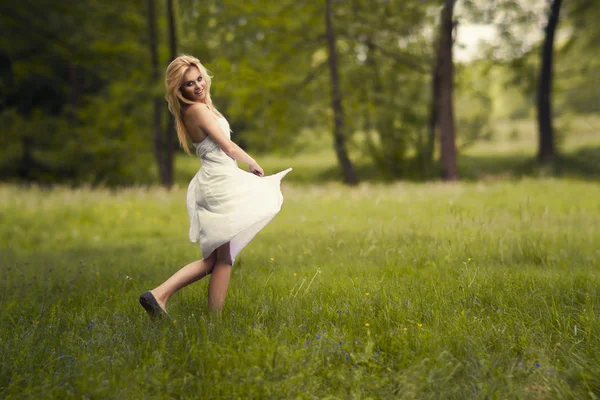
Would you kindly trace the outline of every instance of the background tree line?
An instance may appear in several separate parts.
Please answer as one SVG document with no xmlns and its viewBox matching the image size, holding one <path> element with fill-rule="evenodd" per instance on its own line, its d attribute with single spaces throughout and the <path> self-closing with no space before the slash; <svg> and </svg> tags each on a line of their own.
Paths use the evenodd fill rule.
<svg viewBox="0 0 600 400">
<path fill-rule="evenodd" d="M 458 180 L 457 151 L 492 134 L 492 111 L 500 100 L 510 104 L 502 109 L 508 118 L 524 117 L 535 108 L 539 132 L 538 161 L 552 164 L 557 152 L 553 127 L 553 113 L 593 113 L 598 111 L 598 60 L 597 55 L 599 5 L 597 0 L 543 1 L 498 0 L 493 3 L 473 0 L 324 0 L 319 2 L 214 0 L 52 1 L 8 0 L 0 6 L 0 179 L 18 181 L 120 184 L 152 181 L 154 175 L 166 186 L 172 186 L 174 154 L 178 151 L 172 121 L 165 107 L 163 77 L 167 63 L 181 52 L 196 55 L 214 74 L 213 90 L 217 105 L 229 118 L 236 142 L 254 151 L 293 151 L 300 138 L 320 132 L 330 132 L 342 179 L 350 185 L 358 182 L 360 174 L 351 157 L 356 149 L 375 164 L 382 175 L 395 179 L 413 175 Z M 488 23 L 497 27 L 501 40 L 468 65 L 455 62 L 456 33 L 464 23 Z M 521 37 L 539 29 L 541 40 L 528 47 Z"/>
</svg>

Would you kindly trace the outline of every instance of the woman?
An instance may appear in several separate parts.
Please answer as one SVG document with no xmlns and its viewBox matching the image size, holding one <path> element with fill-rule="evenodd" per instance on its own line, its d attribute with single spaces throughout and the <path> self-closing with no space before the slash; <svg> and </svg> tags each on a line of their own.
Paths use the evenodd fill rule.
<svg viewBox="0 0 600 400">
<path fill-rule="evenodd" d="M 196 58 L 184 55 L 172 61 L 166 70 L 166 97 L 170 112 L 175 116 L 178 139 L 185 151 L 191 155 L 187 141 L 188 136 L 203 164 L 188 186 L 187 197 L 187 208 L 190 220 L 189 241 L 200 243 L 203 259 L 188 264 L 159 286 L 140 296 L 140 303 L 152 317 L 166 315 L 166 303 L 170 296 L 183 287 L 211 274 L 208 293 L 208 306 L 211 311 L 220 311 L 223 307 L 230 278 L 230 273 L 235 257 L 249 242 L 280 210 L 283 200 L 280 188 L 280 181 L 292 168 L 267 177 L 258 163 L 230 139 L 230 130 L 228 122 L 214 106 L 210 95 L 211 79 L 205 67 Z M 244 171 L 237 166 L 237 161 L 247 164 L 251 172 Z"/>
</svg>

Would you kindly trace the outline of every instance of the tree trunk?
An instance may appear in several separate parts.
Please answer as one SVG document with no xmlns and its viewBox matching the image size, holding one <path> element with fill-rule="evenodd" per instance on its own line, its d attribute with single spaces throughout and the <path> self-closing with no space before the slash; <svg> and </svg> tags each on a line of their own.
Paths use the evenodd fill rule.
<svg viewBox="0 0 600 400">
<path fill-rule="evenodd" d="M 175 18 L 174 4 L 174 0 L 167 0 L 167 9 L 169 28 L 169 39 L 170 61 L 174 60 L 177 56 L 177 36 L 176 31 L 177 33 Z"/>
<path fill-rule="evenodd" d="M 562 0 L 553 0 L 548 17 L 548 22 L 545 31 L 545 37 L 543 47 L 541 67 L 538 85 L 537 102 L 539 139 L 538 156 L 539 163 L 551 163 L 555 157 L 554 136 L 552 124 L 552 105 L 551 101 L 553 66 L 553 46 L 556 28 L 559 21 L 560 8 Z"/>
<path fill-rule="evenodd" d="M 431 166 L 433 162 L 433 156 L 435 149 L 436 129 L 438 125 L 439 95 L 440 96 L 440 53 L 438 48 L 438 54 L 436 58 L 436 63 L 432 72 L 431 81 L 431 93 L 432 95 L 430 107 L 430 115 L 428 127 L 428 135 L 427 140 L 424 146 L 422 157 L 422 167 Z"/>
<path fill-rule="evenodd" d="M 438 118 L 441 136 L 441 158 L 442 176 L 445 181 L 453 181 L 458 179 L 458 172 L 456 154 L 453 105 L 453 77 L 454 73 L 452 49 L 453 41 L 453 10 L 456 0 L 446 0 L 441 15 L 441 29 L 439 53 L 440 64 L 439 99 L 439 109 Z"/>
<path fill-rule="evenodd" d="M 330 71 L 331 97 L 331 104 L 334 115 L 334 128 L 333 132 L 334 140 L 334 146 L 339 165 L 342 170 L 345 184 L 356 185 L 358 182 L 358 178 L 351 161 L 348 156 L 346 148 L 344 126 L 344 117 L 342 103 L 342 99 L 339 84 L 339 80 L 337 60 L 336 39 L 332 21 L 331 8 L 331 4 L 332 0 L 325 0 L 325 13 L 326 33 L 328 45 L 328 63 Z"/>
<path fill-rule="evenodd" d="M 174 163 L 173 161 L 175 144 L 177 140 L 174 116 L 168 111 L 168 122 L 166 136 L 167 134 L 166 147 L 166 152 L 165 156 L 167 169 L 167 178 L 166 186 L 171 187 L 173 183 L 174 176 L 173 169 Z M 173 60 L 177 57 L 177 42 L 176 25 L 174 7 L 174 0 L 167 0 L 167 10 L 169 30 L 169 38 L 170 58 L 169 62 Z"/>
<path fill-rule="evenodd" d="M 153 125 L 154 147 L 154 153 L 159 173 L 161 183 L 166 186 L 168 185 L 168 169 L 166 163 L 164 144 L 162 133 L 162 110 L 163 103 L 160 96 L 154 94 L 153 99 Z M 147 17 L 148 23 L 149 43 L 151 55 L 151 68 L 152 88 L 156 85 L 159 80 L 159 75 L 158 54 L 156 32 L 156 21 L 155 4 L 154 0 L 147 0 L 148 13 Z"/>
</svg>

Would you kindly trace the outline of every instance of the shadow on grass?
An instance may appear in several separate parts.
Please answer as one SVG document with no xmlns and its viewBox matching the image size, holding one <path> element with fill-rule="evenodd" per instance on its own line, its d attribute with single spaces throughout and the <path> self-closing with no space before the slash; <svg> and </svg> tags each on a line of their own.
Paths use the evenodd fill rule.
<svg viewBox="0 0 600 400">
<path fill-rule="evenodd" d="M 535 158 L 525 155 L 489 155 L 483 156 L 463 155 L 458 159 L 460 180 L 471 181 L 552 177 L 557 177 L 596 181 L 600 181 L 600 147 L 586 147 L 558 156 L 552 165 L 543 166 L 539 164 Z M 441 171 L 438 167 L 427 170 L 414 166 L 408 166 L 407 171 L 401 178 L 394 178 L 386 175 L 373 164 L 361 163 L 356 163 L 355 167 L 361 181 L 380 183 L 393 183 L 394 181 L 427 182 L 440 180 Z M 328 168 L 319 170 L 304 169 L 298 173 L 291 174 L 286 177 L 286 181 L 297 183 L 318 183 L 341 182 L 343 178 L 340 170 L 336 165 Z"/>
<path fill-rule="evenodd" d="M 600 179 L 600 147 L 585 147 L 570 153 L 566 153 L 556 157 L 555 161 L 550 165 L 540 165 L 535 158 L 523 155 L 473 156 L 462 156 L 459 161 L 459 166 L 462 180 L 515 179 L 529 177 L 557 177 L 596 181 Z"/>
</svg>

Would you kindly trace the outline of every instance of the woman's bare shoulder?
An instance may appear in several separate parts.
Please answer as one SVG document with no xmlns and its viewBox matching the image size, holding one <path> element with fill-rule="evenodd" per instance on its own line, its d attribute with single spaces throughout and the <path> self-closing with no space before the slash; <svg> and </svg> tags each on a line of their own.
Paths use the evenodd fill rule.
<svg viewBox="0 0 600 400">
<path fill-rule="evenodd" d="M 210 111 L 207 105 L 202 103 L 195 103 L 187 107 L 183 114 L 184 119 L 188 118 L 193 119 L 202 119 L 206 118 L 210 116 Z"/>
</svg>

